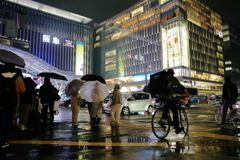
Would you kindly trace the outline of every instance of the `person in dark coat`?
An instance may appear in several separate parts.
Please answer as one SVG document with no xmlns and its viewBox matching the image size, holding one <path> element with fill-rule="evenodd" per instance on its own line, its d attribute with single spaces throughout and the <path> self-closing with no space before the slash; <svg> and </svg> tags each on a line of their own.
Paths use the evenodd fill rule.
<svg viewBox="0 0 240 160">
<path fill-rule="evenodd" d="M 27 130 L 28 128 L 27 129 L 26 125 L 28 121 L 29 113 L 30 113 L 33 99 L 34 89 L 37 85 L 30 77 L 26 78 L 23 78 L 23 80 L 25 84 L 26 90 L 20 97 L 19 114 L 19 119 L 20 129 L 23 130 Z"/>
<path fill-rule="evenodd" d="M 17 97 L 17 104 L 14 105 L 16 106 L 11 106 L 9 105 L 5 106 L 1 104 L 0 105 L 0 134 L 1 134 L 0 138 L 0 142 L 1 148 L 4 148 L 9 146 L 10 145 L 7 140 L 8 140 L 9 136 L 9 132 L 11 127 L 11 122 L 13 118 L 14 114 L 14 113 L 19 105 L 20 94 L 24 93 L 25 91 L 25 86 L 23 81 L 21 77 L 19 75 L 15 81 L 15 85 Z M 5 64 L 3 69 L 1 71 L 1 77 L 9 78 L 9 79 L 14 77 L 16 74 L 15 65 L 11 64 Z M 5 93 L 0 93 L 3 94 Z"/>
<path fill-rule="evenodd" d="M 232 109 L 232 104 L 235 104 L 237 100 L 238 96 L 238 90 L 237 85 L 232 82 L 230 77 L 225 77 L 225 82 L 223 86 L 222 99 L 222 103 L 224 103 L 222 117 L 221 128 L 222 128 L 226 125 L 225 122 L 226 117 L 226 113 L 228 109 L 228 108 Z"/>
<path fill-rule="evenodd" d="M 41 99 L 40 101 L 43 106 L 42 111 L 43 122 L 44 124 L 43 129 L 47 129 L 47 114 L 49 108 L 50 114 L 50 128 L 51 130 L 53 126 L 54 116 L 54 95 L 52 94 L 60 92 L 51 84 L 50 79 L 49 77 L 45 77 L 44 80 L 44 84 L 40 87 L 39 98 Z"/>
</svg>

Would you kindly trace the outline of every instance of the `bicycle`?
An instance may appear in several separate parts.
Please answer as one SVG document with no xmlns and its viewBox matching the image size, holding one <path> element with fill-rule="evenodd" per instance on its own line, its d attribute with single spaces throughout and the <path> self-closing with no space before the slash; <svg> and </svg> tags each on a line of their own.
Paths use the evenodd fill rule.
<svg viewBox="0 0 240 160">
<path fill-rule="evenodd" d="M 168 108 L 166 106 L 166 102 L 162 101 L 160 101 L 157 109 L 154 113 L 152 117 L 151 126 L 152 124 L 152 130 L 155 136 L 160 139 L 164 139 L 169 134 L 170 130 L 170 128 L 174 129 L 171 113 L 170 113 Z M 185 102 L 177 97 L 177 100 L 175 97 L 176 103 L 176 107 L 178 107 L 180 127 L 184 127 L 183 133 L 184 132 L 186 135 L 188 132 L 189 126 L 187 114 L 185 110 Z"/>
<path fill-rule="evenodd" d="M 239 111 L 236 107 L 236 104 L 232 104 L 232 109 L 226 113 L 226 119 L 225 124 L 227 124 L 232 123 L 235 128 L 240 129 L 240 109 Z M 214 115 L 216 123 L 219 125 L 221 124 L 222 118 L 223 106 L 224 105 L 218 107 L 218 108 L 216 107 L 215 113 Z"/>
</svg>

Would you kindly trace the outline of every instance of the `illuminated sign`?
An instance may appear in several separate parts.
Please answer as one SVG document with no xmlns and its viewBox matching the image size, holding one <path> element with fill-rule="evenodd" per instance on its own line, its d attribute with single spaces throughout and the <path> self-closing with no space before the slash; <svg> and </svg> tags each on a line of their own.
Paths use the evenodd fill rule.
<svg viewBox="0 0 240 160">
<path fill-rule="evenodd" d="M 145 81 L 146 75 L 136 75 L 138 76 L 133 76 L 133 82 Z M 147 80 L 150 80 L 150 76 L 152 73 L 151 74 L 147 74 Z"/>
<path fill-rule="evenodd" d="M 65 39 L 63 45 L 64 46 L 70 47 L 74 48 L 73 41 Z"/>
<path fill-rule="evenodd" d="M 217 29 L 216 32 L 217 35 L 219 35 L 219 37 L 223 37 L 222 31 L 221 31 Z"/>
<path fill-rule="evenodd" d="M 50 35 L 47 35 L 43 34 L 43 42 L 51 43 L 50 42 Z"/>
<path fill-rule="evenodd" d="M 53 42 L 51 43 L 56 44 L 60 44 L 59 39 L 57 37 L 53 37 Z"/>
<path fill-rule="evenodd" d="M 80 42 L 76 42 L 76 58 L 75 73 L 77 75 L 83 75 L 83 69 L 84 71 L 83 65 L 84 49 L 84 43 Z"/>
<path fill-rule="evenodd" d="M 135 55 L 134 58 L 136 60 L 144 61 L 144 57 L 141 55 Z"/>
<path fill-rule="evenodd" d="M 52 36 L 48 35 L 43 34 L 43 42 L 51 43 L 51 37 Z M 52 39 L 52 43 L 55 44 L 60 44 L 59 39 L 57 37 L 53 37 Z"/>
</svg>

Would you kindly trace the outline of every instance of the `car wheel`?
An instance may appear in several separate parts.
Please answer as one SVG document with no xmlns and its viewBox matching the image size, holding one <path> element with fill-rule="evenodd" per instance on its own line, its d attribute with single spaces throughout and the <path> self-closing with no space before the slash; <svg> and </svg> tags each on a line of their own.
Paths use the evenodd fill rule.
<svg viewBox="0 0 240 160">
<path fill-rule="evenodd" d="M 191 101 L 188 101 L 188 104 L 184 105 L 187 107 L 191 107 L 192 103 Z"/>
<path fill-rule="evenodd" d="M 122 109 L 122 113 L 123 115 L 127 115 L 131 112 L 130 111 L 128 107 L 123 107 Z"/>
<path fill-rule="evenodd" d="M 149 106 L 147 111 L 150 115 L 153 111 L 153 107 L 151 106 Z"/>
</svg>

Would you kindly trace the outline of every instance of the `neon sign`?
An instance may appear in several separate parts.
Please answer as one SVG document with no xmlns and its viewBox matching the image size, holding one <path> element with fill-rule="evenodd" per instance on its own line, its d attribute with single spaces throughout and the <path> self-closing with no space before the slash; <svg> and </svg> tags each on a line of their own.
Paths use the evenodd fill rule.
<svg viewBox="0 0 240 160">
<path fill-rule="evenodd" d="M 65 42 L 64 40 L 63 46 L 71 47 L 74 48 L 73 41 L 65 39 Z"/>
</svg>

